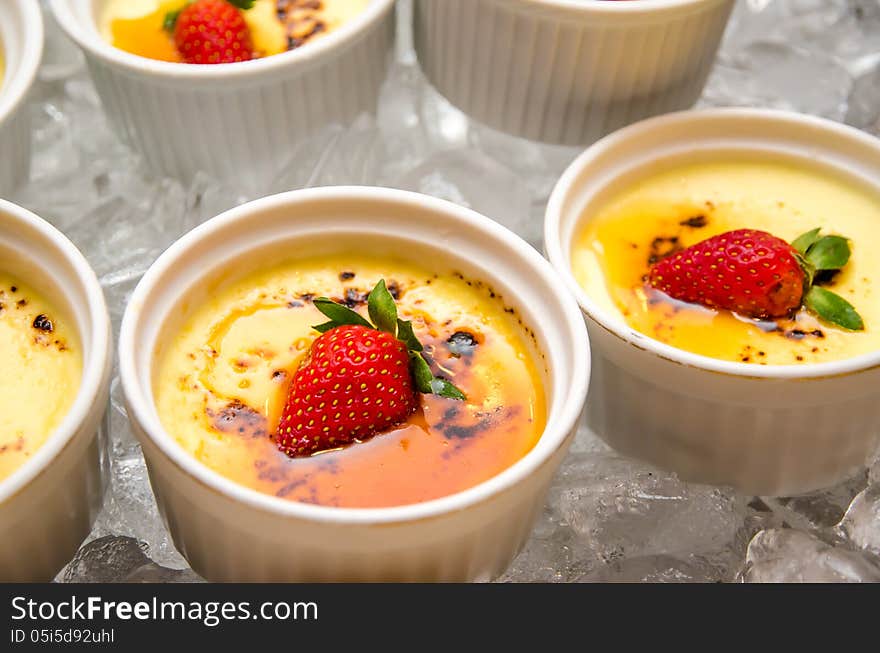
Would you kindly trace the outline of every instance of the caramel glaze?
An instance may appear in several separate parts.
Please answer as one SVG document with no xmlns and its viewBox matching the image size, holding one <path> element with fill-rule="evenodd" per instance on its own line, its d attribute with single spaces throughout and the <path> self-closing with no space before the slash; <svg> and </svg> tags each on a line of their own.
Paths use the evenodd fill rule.
<svg viewBox="0 0 880 653">
<path fill-rule="evenodd" d="M 225 403 L 210 405 L 207 399 L 203 410 L 212 430 L 236 439 L 238 448 L 244 447 L 251 470 L 240 469 L 252 487 L 285 499 L 321 505 L 354 507 L 363 506 L 375 507 L 413 503 L 443 496 L 477 483 L 511 465 L 534 445 L 534 416 L 528 404 L 504 404 L 485 411 L 478 406 L 434 396 L 421 395 L 418 410 L 404 423 L 375 438 L 304 458 L 291 459 L 277 449 L 273 437 L 273 426 L 263 412 L 236 398 L 226 398 Z M 477 332 L 472 327 L 460 328 L 448 321 L 441 325 L 416 323 L 416 332 L 425 348 L 425 355 L 435 373 L 448 374 L 460 388 L 469 389 L 487 339 L 495 335 Z M 346 286 L 333 299 L 356 309 L 366 302 L 365 291 Z M 281 392 L 287 392 L 294 370 L 275 369 L 269 373 Z M 285 305 L 291 310 L 311 310 L 312 293 L 300 293 Z M 388 279 L 388 288 L 397 300 L 405 292 L 397 282 Z M 345 285 L 355 274 L 343 270 L 338 277 Z M 261 359 L 274 358 L 273 352 L 260 351 Z"/>
</svg>

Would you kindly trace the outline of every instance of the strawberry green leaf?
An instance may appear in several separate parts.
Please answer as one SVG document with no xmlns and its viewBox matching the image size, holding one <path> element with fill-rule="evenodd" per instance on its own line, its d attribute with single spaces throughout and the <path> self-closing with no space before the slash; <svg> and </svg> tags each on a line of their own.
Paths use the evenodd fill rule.
<svg viewBox="0 0 880 653">
<path fill-rule="evenodd" d="M 314 306 L 323 314 L 331 319 L 333 326 L 354 325 L 358 325 L 373 328 L 373 326 L 364 318 L 356 312 L 325 297 L 321 297 L 313 301 Z M 326 324 L 320 326 L 324 327 Z"/>
<path fill-rule="evenodd" d="M 423 347 L 414 333 L 411 321 L 405 321 L 398 318 L 397 323 L 398 333 L 397 337 L 403 342 L 405 343 L 409 351 L 414 352 L 421 352 Z"/>
<path fill-rule="evenodd" d="M 396 305 L 393 298 L 387 288 L 383 278 L 376 285 L 370 293 L 368 297 L 368 310 L 370 318 L 379 330 L 384 331 L 396 336 L 397 332 L 398 322 Z"/>
<path fill-rule="evenodd" d="M 859 331 L 864 330 L 864 322 L 853 306 L 841 296 L 818 286 L 814 286 L 809 291 L 804 300 L 804 305 L 823 320 L 851 331 Z"/>
<path fill-rule="evenodd" d="M 320 333 L 325 333 L 330 330 L 341 325 L 333 321 L 329 321 L 318 325 L 311 326 L 312 328 Z"/>
<path fill-rule="evenodd" d="M 242 10 L 247 10 L 252 9 L 255 3 L 255 0 L 226 0 L 231 4 L 236 7 Z"/>
<path fill-rule="evenodd" d="M 183 9 L 183 8 L 176 10 L 167 12 L 164 18 L 163 23 L 163 29 L 169 32 L 174 32 L 178 19 Z"/>
<path fill-rule="evenodd" d="M 417 390 L 422 393 L 427 394 L 432 394 L 433 390 L 431 384 L 434 378 L 429 366 L 421 354 L 412 352 L 410 354 L 411 371 Z"/>
<path fill-rule="evenodd" d="M 433 394 L 447 398 L 463 401 L 466 400 L 466 396 L 455 386 L 447 380 L 435 377 L 431 383 L 431 389 Z"/>
<path fill-rule="evenodd" d="M 805 256 L 810 247 L 819 240 L 819 234 L 822 228 L 816 228 L 803 234 L 791 242 L 792 247 L 800 253 L 800 254 Z"/>
<path fill-rule="evenodd" d="M 410 352 L 411 371 L 417 390 L 422 393 L 427 394 L 433 394 L 447 398 L 458 400 L 466 400 L 466 396 L 456 387 L 450 382 L 440 378 L 434 377 L 427 362 L 420 353 Z"/>
<path fill-rule="evenodd" d="M 851 252 L 849 243 L 847 239 L 840 236 L 830 235 L 818 239 L 814 244 L 810 246 L 806 254 L 806 260 L 818 270 L 835 270 L 843 268 L 849 260 Z"/>
</svg>

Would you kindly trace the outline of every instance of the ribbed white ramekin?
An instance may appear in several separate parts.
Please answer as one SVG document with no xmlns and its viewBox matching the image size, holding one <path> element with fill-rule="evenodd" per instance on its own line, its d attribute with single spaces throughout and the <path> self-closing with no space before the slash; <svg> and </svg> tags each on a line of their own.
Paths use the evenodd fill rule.
<svg viewBox="0 0 880 653">
<path fill-rule="evenodd" d="M 547 205 L 545 240 L 548 257 L 578 300 L 585 315 L 593 346 L 594 377 L 587 413 L 590 425 L 615 449 L 677 472 L 687 480 L 734 486 L 743 492 L 762 495 L 793 495 L 829 486 L 855 473 L 871 459 L 880 444 L 880 352 L 831 363 L 778 366 L 763 366 L 717 360 L 673 348 L 638 332 L 594 302 L 574 278 L 570 266 L 572 245 L 589 210 L 609 187 L 638 179 L 639 170 L 661 170 L 665 160 L 679 163 L 697 157 L 771 154 L 826 165 L 832 173 L 848 175 L 880 190 L 880 141 L 861 132 L 826 120 L 783 112 L 728 109 L 679 113 L 651 119 L 614 133 L 589 148 L 562 176 Z"/>
<path fill-rule="evenodd" d="M 0 200 L 0 266 L 5 271 L 28 281 L 58 305 L 65 306 L 76 323 L 83 350 L 83 373 L 78 394 L 68 414 L 42 447 L 22 466 L 0 483 L 0 581 L 49 581 L 68 562 L 90 530 L 102 498 L 102 482 L 97 434 L 108 400 L 111 363 L 111 334 L 109 317 L 100 285 L 88 263 L 72 243 L 51 225 L 29 212 L 4 200 Z"/>
<path fill-rule="evenodd" d="M 437 581 L 484 580 L 500 575 L 523 544 L 543 503 L 545 492 L 576 431 L 586 396 L 590 357 L 586 330 L 576 303 L 560 285 L 550 265 L 523 240 L 489 219 L 457 205 L 417 194 L 379 188 L 329 187 L 283 194 L 251 202 L 211 220 L 186 235 L 161 256 L 136 288 L 123 320 L 120 341 L 121 376 L 130 417 L 146 456 L 153 490 L 176 545 L 197 572 L 216 581 Z M 373 509 L 335 508 L 287 501 L 238 485 L 193 459 L 163 427 L 155 407 L 152 388 L 158 347 L 174 336 L 174 320 L 184 302 L 191 306 L 231 270 L 245 270 L 287 257 L 294 251 L 361 251 L 365 243 L 395 256 L 422 261 L 441 261 L 492 285 L 534 331 L 546 366 L 544 378 L 549 416 L 545 431 L 534 449 L 508 469 L 484 483 L 454 495 L 414 505 Z"/>
<path fill-rule="evenodd" d="M 300 49 L 249 62 L 215 65 L 192 65 L 150 60 L 112 47 L 99 34 L 96 17 L 101 4 L 99 0 L 51 0 L 51 6 L 60 25 L 82 49 L 107 115 L 122 139 L 142 154 L 153 171 L 187 181 L 199 170 L 247 192 L 263 189 L 290 160 L 296 144 L 330 123 L 347 123 L 363 112 L 374 112 L 393 46 L 395 0 L 373 0 L 364 12 L 332 33 Z"/>
<path fill-rule="evenodd" d="M 485 124 L 516 135 L 545 142 L 572 145 L 589 143 L 617 128 L 649 116 L 690 107 L 700 95 L 715 58 L 734 0 L 639 0 L 615 2 L 600 0 L 415 0 L 415 40 L 420 64 L 431 83 L 458 108 Z"/>
<path fill-rule="evenodd" d="M 43 52 L 44 30 L 39 3 L 32 0 L 4 0 L 0 5 L 0 45 L 5 61 L 5 73 L 0 83 L 0 196 L 6 196 L 17 186 L 27 180 L 30 168 L 31 150 L 30 117 L 27 108 L 27 97 L 36 76 Z"/>
</svg>

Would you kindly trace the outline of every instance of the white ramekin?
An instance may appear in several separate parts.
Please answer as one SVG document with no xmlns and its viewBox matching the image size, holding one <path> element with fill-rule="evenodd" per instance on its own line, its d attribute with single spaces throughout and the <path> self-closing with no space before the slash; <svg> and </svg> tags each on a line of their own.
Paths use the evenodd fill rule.
<svg viewBox="0 0 880 653">
<path fill-rule="evenodd" d="M 117 49 L 104 40 L 97 29 L 97 16 L 104 0 L 51 0 L 51 6 L 59 24 L 84 52 L 93 79 L 111 124 L 125 141 L 142 154 L 153 171 L 187 181 L 199 170 L 248 192 L 262 190 L 289 161 L 297 143 L 328 124 L 349 122 L 362 112 L 374 112 L 393 48 L 395 0 L 373 0 L 364 12 L 329 35 L 296 50 L 249 62 L 215 65 L 191 65 L 151 60 Z"/>
<path fill-rule="evenodd" d="M 30 212 L 4 200 L 0 200 L 0 259 L 3 270 L 25 280 L 41 290 L 54 304 L 64 306 L 75 321 L 83 349 L 83 373 L 78 394 L 68 414 L 42 447 L 23 465 L 0 483 L 0 581 L 49 581 L 68 562 L 89 532 L 101 503 L 103 487 L 97 434 L 107 405 L 112 356 L 110 320 L 101 287 L 87 261 L 71 242 L 56 229 Z"/>
<path fill-rule="evenodd" d="M 501 573 L 522 546 L 542 505 L 546 490 L 575 433 L 587 391 L 590 358 L 587 334 L 576 303 L 559 283 L 550 265 L 524 241 L 489 219 L 457 205 L 413 193 L 379 188 L 329 187 L 276 195 L 243 205 L 205 223 L 181 239 L 159 258 L 136 288 L 123 320 L 120 342 L 121 377 L 132 423 L 145 453 L 153 489 L 176 546 L 199 574 L 216 581 L 450 581 L 490 579 Z M 300 250 L 356 251 L 380 238 L 392 255 L 424 261 L 440 260 L 492 285 L 534 331 L 548 368 L 545 377 L 549 417 L 545 432 L 534 449 L 507 470 L 480 485 L 454 495 L 414 505 L 376 509 L 333 508 L 286 501 L 234 483 L 193 459 L 161 425 L 152 396 L 157 346 L 174 335 L 170 320 L 232 271 L 262 265 Z"/>
<path fill-rule="evenodd" d="M 535 140 L 568 145 L 587 144 L 617 128 L 643 118 L 690 107 L 700 95 L 715 58 L 734 0 L 639 0 L 620 2 L 592 0 L 415 0 L 415 43 L 421 65 L 430 82 L 459 109 L 491 127 Z"/>
<path fill-rule="evenodd" d="M 596 304 L 575 280 L 570 267 L 571 248 L 586 210 L 601 200 L 603 192 L 637 180 L 641 169 L 661 170 L 665 162 L 742 153 L 782 155 L 808 161 L 820 161 L 830 168 L 880 188 L 880 142 L 860 131 L 818 118 L 774 111 L 724 109 L 679 113 L 647 120 L 606 137 L 579 157 L 562 176 L 549 201 L 544 229 L 547 255 L 577 299 L 586 317 L 594 352 L 593 389 L 587 411 L 589 424 L 614 448 L 679 473 L 684 479 L 733 486 L 744 492 L 762 495 L 793 495 L 828 486 L 858 471 L 871 457 L 880 442 L 880 351 L 839 362 L 783 366 L 763 366 L 721 361 L 679 350 L 642 335 Z"/>
<path fill-rule="evenodd" d="M 27 97 L 37 74 L 43 51 L 44 29 L 39 2 L 32 0 L 4 0 L 0 5 L 0 48 L 5 60 L 5 74 L 0 83 L 0 196 L 6 196 L 17 186 L 26 181 L 29 175 L 31 154 L 30 114 L 27 109 Z"/>
</svg>

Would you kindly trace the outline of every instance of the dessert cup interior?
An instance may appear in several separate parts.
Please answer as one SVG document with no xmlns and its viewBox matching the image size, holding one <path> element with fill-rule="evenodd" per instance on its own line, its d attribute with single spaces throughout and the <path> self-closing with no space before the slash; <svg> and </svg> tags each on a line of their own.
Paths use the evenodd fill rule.
<svg viewBox="0 0 880 653">
<path fill-rule="evenodd" d="M 107 310 L 98 280 L 84 258 L 64 236 L 48 223 L 7 202 L 0 200 L 0 258 L 2 270 L 27 283 L 47 298 L 61 313 L 74 322 L 82 351 L 82 374 L 78 395 L 66 417 L 33 457 L 0 483 L 0 504 L 37 474 L 70 440 L 95 404 L 109 369 L 109 350 L 110 330 Z"/>
<path fill-rule="evenodd" d="M 393 520 L 423 516 L 467 504 L 511 484 L 562 446 L 580 415 L 589 373 L 589 348 L 583 322 L 575 303 L 562 291 L 546 261 L 524 241 L 488 219 L 451 204 L 411 193 L 369 188 L 325 188 L 278 195 L 244 205 L 206 223 L 180 240 L 153 266 L 135 292 L 123 322 L 119 353 L 127 398 L 147 434 L 162 450 L 190 473 L 225 492 L 264 508 L 322 519 Z M 440 273 L 456 270 L 490 285 L 536 334 L 536 367 L 543 370 L 549 420 L 540 440 L 529 454 L 499 475 L 471 489 L 433 501 L 389 508 L 334 508 L 290 502 L 237 485 L 193 459 L 160 424 L 151 391 L 163 341 L 172 338 L 180 321 L 220 284 L 237 279 L 251 271 L 302 255 L 338 254 L 347 251 L 391 256 Z"/>
<path fill-rule="evenodd" d="M 880 141 L 858 131 L 826 120 L 784 112 L 755 110 L 722 109 L 696 112 L 681 112 L 647 120 L 614 133 L 592 146 L 574 162 L 559 181 L 548 204 L 545 232 L 545 239 L 548 256 L 588 317 L 621 339 L 669 360 L 714 371 L 744 376 L 783 378 L 818 377 L 848 373 L 880 365 L 880 351 L 834 362 L 760 366 L 719 360 L 681 350 L 658 341 L 629 327 L 620 317 L 594 302 L 576 280 L 571 269 L 572 246 L 592 211 L 622 190 L 649 176 L 682 164 L 731 160 L 786 161 L 854 182 L 880 197 Z"/>
<path fill-rule="evenodd" d="M 44 34 L 39 2 L 32 0 L 3 0 L 0 4 L 0 51 L 3 55 L 5 72 L 0 85 L 0 124 L 22 102 L 36 75 L 42 54 Z"/>
<path fill-rule="evenodd" d="M 168 81 L 181 80 L 191 83 L 196 82 L 216 83 L 219 79 L 236 79 L 249 78 L 262 73 L 274 73 L 289 65 L 305 66 L 318 62 L 324 54 L 357 38 L 368 26 L 381 19 L 397 0 L 372 0 L 365 10 L 335 30 L 305 47 L 251 61 L 225 64 L 184 64 L 149 59 L 119 49 L 106 42 L 99 31 L 99 16 L 107 0 L 50 0 L 50 5 L 60 26 L 78 45 L 92 55 L 112 64 Z"/>
</svg>

